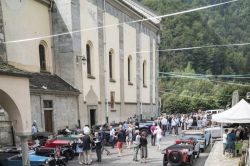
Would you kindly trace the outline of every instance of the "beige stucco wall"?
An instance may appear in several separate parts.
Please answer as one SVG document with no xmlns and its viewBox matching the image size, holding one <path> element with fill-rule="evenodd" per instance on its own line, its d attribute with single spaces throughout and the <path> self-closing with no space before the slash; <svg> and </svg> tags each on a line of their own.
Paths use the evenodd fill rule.
<svg viewBox="0 0 250 166">
<path fill-rule="evenodd" d="M 28 134 L 31 133 L 31 116 L 30 97 L 29 86 L 29 82 L 28 78 L 0 75 L 0 104 L 7 112 L 9 116 L 11 121 L 13 121 L 13 124 L 17 134 L 24 133 Z"/>
<path fill-rule="evenodd" d="M 141 57 L 141 71 L 140 76 L 141 74 L 141 80 L 143 77 L 143 70 L 142 72 L 143 66 L 143 62 L 146 61 L 146 73 L 145 77 L 146 77 L 145 81 L 146 81 L 145 83 L 147 87 L 143 87 L 142 90 L 142 101 L 145 103 L 149 103 L 150 101 L 150 71 L 152 68 L 150 66 L 150 40 L 149 36 L 143 33 L 141 33 L 141 52 L 142 50 Z"/>
<path fill-rule="evenodd" d="M 2 1 L 4 24 L 5 33 L 6 41 L 12 41 L 26 39 L 34 38 L 43 36 L 47 36 L 51 34 L 50 29 L 50 19 L 49 15 L 48 6 L 40 3 L 34 0 L 26 0 L 24 1 Z M 46 59 L 47 65 L 47 71 L 53 72 L 52 64 L 51 39 L 49 38 L 40 39 L 29 41 L 24 42 L 10 43 L 6 45 L 7 49 L 7 53 L 8 63 L 14 65 L 18 68 L 29 71 L 36 72 L 40 72 L 39 51 L 39 43 L 43 40 L 47 43 L 47 55 Z"/>
<path fill-rule="evenodd" d="M 51 100 L 53 103 L 53 108 L 51 109 L 46 109 L 48 110 L 52 110 L 53 112 L 53 129 L 55 133 L 60 129 L 62 129 L 66 127 L 64 126 L 69 126 L 69 128 L 75 128 L 75 125 L 77 125 L 78 115 L 77 96 L 63 95 L 36 94 L 31 94 L 31 97 L 32 121 L 36 119 L 39 130 L 40 131 L 45 131 L 45 126 L 44 111 L 46 111 L 47 110 L 43 108 L 43 101 L 46 100 Z"/>
<path fill-rule="evenodd" d="M 124 58 L 124 80 L 125 98 L 125 102 L 136 102 L 136 85 L 137 87 L 136 78 L 136 36 L 136 29 L 126 24 L 124 26 Z M 133 85 L 128 85 L 128 57 L 130 56 L 132 57 L 131 71 L 131 83 L 133 83 Z"/>
<path fill-rule="evenodd" d="M 98 97 L 98 101 L 100 101 L 100 90 L 99 69 L 99 60 L 98 47 L 99 49 L 98 42 L 98 30 L 96 29 L 92 29 L 94 30 L 84 31 L 81 33 L 82 43 L 82 51 L 84 56 L 86 57 L 86 44 L 90 42 L 91 42 L 92 46 L 92 50 L 91 65 L 92 76 L 96 77 L 94 78 L 96 79 L 91 79 L 87 77 L 87 61 L 83 66 L 83 90 L 83 96 L 86 98 L 86 96 L 90 90 L 92 85 L 92 87 L 94 92 L 97 96 Z M 85 1 L 80 1 L 81 22 L 81 29 L 87 29 L 98 26 L 97 17 L 97 6 L 92 4 L 88 1 L 84 0 Z M 87 100 L 85 99 L 84 99 L 85 102 Z"/>
<path fill-rule="evenodd" d="M 113 60 L 113 79 L 117 82 L 109 82 L 108 87 L 108 98 L 110 102 L 110 92 L 113 91 L 115 92 L 115 100 L 116 102 L 120 102 L 120 70 L 119 43 L 119 30 L 118 26 L 113 26 L 105 28 L 106 36 L 106 55 L 104 56 L 108 57 L 110 49 L 113 49 L 114 53 Z M 119 19 L 107 13 L 105 13 L 105 25 L 108 25 L 119 24 Z M 108 59 L 107 57 L 106 69 L 109 69 L 109 66 Z M 108 70 L 107 70 L 108 72 L 110 71 Z M 109 77 L 109 72 L 108 75 Z"/>
</svg>

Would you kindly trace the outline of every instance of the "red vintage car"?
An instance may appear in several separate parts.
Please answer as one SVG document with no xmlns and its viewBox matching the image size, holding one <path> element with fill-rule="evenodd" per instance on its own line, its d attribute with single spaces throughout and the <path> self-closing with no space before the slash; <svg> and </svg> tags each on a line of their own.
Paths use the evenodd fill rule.
<svg viewBox="0 0 250 166">
<path fill-rule="evenodd" d="M 45 144 L 45 147 L 52 148 L 62 147 L 66 147 L 71 146 L 71 142 L 67 140 L 57 140 L 51 139 L 53 140 L 47 140 Z"/>
</svg>

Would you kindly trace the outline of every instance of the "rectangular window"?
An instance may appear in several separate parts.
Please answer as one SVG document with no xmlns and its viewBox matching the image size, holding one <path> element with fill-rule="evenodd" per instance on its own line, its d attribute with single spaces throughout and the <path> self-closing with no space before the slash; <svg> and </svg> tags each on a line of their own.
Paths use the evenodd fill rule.
<svg viewBox="0 0 250 166">
<path fill-rule="evenodd" d="M 109 52 L 109 74 L 110 78 L 113 78 L 112 63 L 112 54 L 113 53 Z"/>
<path fill-rule="evenodd" d="M 128 82 L 131 82 L 130 75 L 130 58 L 128 58 Z"/>
<path fill-rule="evenodd" d="M 44 100 L 43 103 L 43 107 L 46 108 L 53 108 L 53 104 L 52 100 Z"/>
<path fill-rule="evenodd" d="M 111 96 L 110 94 L 111 98 L 110 100 L 111 106 L 111 108 L 114 108 L 115 102 L 115 92 L 111 92 Z"/>
<path fill-rule="evenodd" d="M 87 61 L 87 74 L 91 75 L 91 56 L 90 47 L 87 43 L 86 47 Z"/>
</svg>

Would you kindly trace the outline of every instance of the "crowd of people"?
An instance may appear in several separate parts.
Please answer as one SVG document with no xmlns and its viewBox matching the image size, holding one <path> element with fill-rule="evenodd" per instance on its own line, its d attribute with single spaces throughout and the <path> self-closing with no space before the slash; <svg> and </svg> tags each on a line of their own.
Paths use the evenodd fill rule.
<svg viewBox="0 0 250 166">
<path fill-rule="evenodd" d="M 243 126 L 238 126 L 237 128 L 233 128 L 229 130 L 230 129 L 225 129 L 223 136 L 223 153 L 225 156 L 225 152 L 229 152 L 228 153 L 231 157 L 235 156 L 235 144 L 236 142 L 240 142 L 244 140 L 248 139 L 249 130 L 247 126 L 241 127 Z"/>
<path fill-rule="evenodd" d="M 118 157 L 122 157 L 122 153 L 124 149 L 133 149 L 133 162 L 140 162 L 144 163 L 147 162 L 148 152 L 147 145 L 148 147 L 148 135 L 151 134 L 151 146 L 156 146 L 156 149 L 160 151 L 161 149 L 161 143 L 162 137 L 166 136 L 166 134 L 171 134 L 175 136 L 179 134 L 180 129 L 184 130 L 192 128 L 202 128 L 206 126 L 208 121 L 204 115 L 200 114 L 196 114 L 194 115 L 168 115 L 161 116 L 153 120 L 152 125 L 149 132 L 144 131 L 140 132 L 139 129 L 139 121 L 135 118 L 130 118 L 117 126 L 117 125 L 111 123 L 108 127 L 108 134 L 106 129 L 107 127 L 106 125 L 102 126 L 96 131 L 92 137 L 90 135 L 88 126 L 85 126 L 83 130 L 83 134 L 81 138 L 79 138 L 77 146 L 77 151 L 79 154 L 79 164 L 90 164 L 92 161 L 89 156 L 91 147 L 95 147 L 97 159 L 97 162 L 101 162 L 102 155 L 105 150 L 107 155 L 110 155 L 110 151 L 104 146 L 108 144 L 113 148 L 117 147 Z M 138 156 L 140 151 L 140 161 Z"/>
<path fill-rule="evenodd" d="M 209 122 L 206 115 L 201 113 L 197 113 L 195 114 L 183 115 L 179 114 L 167 115 L 163 115 L 155 119 L 151 119 L 152 125 L 148 131 L 143 130 L 139 131 L 139 122 L 136 117 L 128 118 L 128 120 L 118 124 L 110 123 L 112 124 L 100 126 L 98 129 L 92 129 L 87 125 L 82 129 L 78 128 L 75 133 L 79 135 L 79 138 L 76 142 L 76 152 L 79 154 L 78 159 L 79 164 L 84 164 L 89 165 L 92 163 L 91 154 L 91 149 L 93 152 L 93 148 L 96 152 L 97 162 L 101 162 L 103 152 L 105 151 L 107 155 L 111 154 L 106 146 L 107 144 L 111 146 L 111 148 L 116 148 L 118 153 L 118 157 L 122 157 L 122 153 L 124 149 L 133 149 L 133 162 L 140 162 L 144 163 L 147 162 L 148 152 L 148 141 L 151 137 L 151 146 L 156 146 L 156 149 L 160 151 L 161 149 L 161 143 L 162 137 L 166 136 L 166 134 L 175 136 L 178 135 L 180 130 L 188 130 L 192 128 L 199 129 L 207 126 Z M 36 133 L 38 130 L 35 120 L 32 126 L 32 133 Z M 67 134 L 72 132 L 67 126 L 62 132 L 63 134 Z M 228 147 L 230 144 L 228 138 Z M 149 134 L 152 136 L 148 139 Z M 138 157 L 140 151 L 140 158 Z"/>
</svg>

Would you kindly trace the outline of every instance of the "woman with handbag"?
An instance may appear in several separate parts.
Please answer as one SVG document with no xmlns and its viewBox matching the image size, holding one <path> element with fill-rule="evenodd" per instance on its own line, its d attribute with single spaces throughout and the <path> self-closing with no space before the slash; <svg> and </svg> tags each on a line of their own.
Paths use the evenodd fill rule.
<svg viewBox="0 0 250 166">
<path fill-rule="evenodd" d="M 83 135 L 82 134 L 78 135 L 81 137 L 77 140 L 76 148 L 76 152 L 80 155 L 78 155 L 78 160 L 79 164 L 83 164 L 83 159 L 84 161 L 83 154 L 83 146 L 82 142 L 83 144 L 82 139 Z"/>
</svg>

